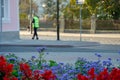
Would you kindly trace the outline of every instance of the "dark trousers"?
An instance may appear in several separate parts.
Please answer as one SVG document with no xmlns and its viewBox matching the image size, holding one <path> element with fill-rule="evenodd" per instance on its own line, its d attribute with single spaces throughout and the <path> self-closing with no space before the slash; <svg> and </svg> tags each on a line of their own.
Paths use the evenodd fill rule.
<svg viewBox="0 0 120 80">
<path fill-rule="evenodd" d="M 33 39 L 36 35 L 36 39 L 37 37 L 38 39 L 37 28 L 34 28 L 34 30 Z"/>
</svg>

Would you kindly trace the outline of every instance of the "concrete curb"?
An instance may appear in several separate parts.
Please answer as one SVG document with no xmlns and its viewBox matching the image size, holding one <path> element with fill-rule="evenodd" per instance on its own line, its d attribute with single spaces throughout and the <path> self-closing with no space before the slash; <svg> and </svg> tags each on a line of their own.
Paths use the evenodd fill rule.
<svg viewBox="0 0 120 80">
<path fill-rule="evenodd" d="M 0 46 L 17 46 L 30 47 L 37 47 L 41 46 L 52 47 L 87 47 L 94 46 L 98 46 L 101 44 L 97 42 L 93 42 L 79 41 L 56 41 L 52 40 L 54 41 L 46 40 L 15 40 L 17 41 L 7 42 L 2 42 L 1 41 Z"/>
<path fill-rule="evenodd" d="M 63 48 L 68 47 L 74 47 L 71 45 L 41 45 L 29 44 L 23 44 L 25 45 L 21 44 L 0 44 L 0 46 L 8 46 L 6 47 L 10 46 L 14 46 L 25 47 L 65 47 Z"/>
</svg>

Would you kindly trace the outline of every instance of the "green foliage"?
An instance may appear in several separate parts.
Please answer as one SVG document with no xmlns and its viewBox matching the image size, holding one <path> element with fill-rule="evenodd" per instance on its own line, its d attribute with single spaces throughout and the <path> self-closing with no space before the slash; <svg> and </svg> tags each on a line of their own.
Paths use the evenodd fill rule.
<svg viewBox="0 0 120 80">
<path fill-rule="evenodd" d="M 45 4 L 45 7 L 43 7 L 44 12 L 43 13 L 44 17 L 46 15 L 48 15 L 48 19 L 53 20 L 56 18 L 57 14 L 57 0 L 41 0 L 41 5 Z M 63 15 L 64 7 L 65 9 L 67 2 L 68 4 L 68 0 L 59 0 L 59 16 Z"/>
<path fill-rule="evenodd" d="M 55 66 L 57 66 L 58 65 L 56 61 L 50 60 L 49 61 L 49 65 L 50 67 Z"/>
<path fill-rule="evenodd" d="M 28 14 L 29 14 L 30 10 L 30 5 L 32 6 L 32 10 L 36 11 L 37 13 L 38 9 L 38 6 L 34 0 L 32 0 L 31 4 L 30 4 L 30 0 L 20 0 L 19 3 L 19 8 L 20 12 L 24 12 Z"/>
<path fill-rule="evenodd" d="M 70 0 L 69 4 L 65 7 L 64 12 L 63 12 L 65 17 L 72 19 L 75 18 L 79 18 L 79 14 L 80 6 L 78 5 L 76 5 L 76 1 L 74 0 Z"/>
<path fill-rule="evenodd" d="M 56 1 L 52 0 L 41 0 L 41 5 L 45 4 L 45 7 L 43 7 L 44 11 L 44 15 L 48 15 L 49 18 L 50 16 L 55 17 L 56 15 Z"/>
<path fill-rule="evenodd" d="M 18 70 L 16 70 L 14 69 L 12 73 L 12 75 L 15 75 L 13 76 L 18 77 Z"/>
<path fill-rule="evenodd" d="M 20 19 L 28 19 L 28 15 L 25 13 L 20 13 Z"/>
<path fill-rule="evenodd" d="M 9 54 L 5 56 L 8 62 L 12 64 L 15 64 L 14 69 L 12 73 L 15 77 L 18 77 L 18 72 L 19 66 L 17 66 L 19 63 L 18 59 L 17 61 L 18 57 L 14 54 L 10 53 Z"/>
<path fill-rule="evenodd" d="M 90 18 L 91 15 L 89 11 L 86 7 L 83 6 L 81 16 L 82 14 L 82 19 L 85 19 Z"/>
<path fill-rule="evenodd" d="M 118 20 L 120 17 L 120 0 L 102 0 L 101 3 L 102 5 L 103 3 L 104 10 L 110 15 L 112 15 L 112 17 L 114 20 Z"/>
<path fill-rule="evenodd" d="M 89 10 L 91 14 L 96 14 L 98 6 L 98 4 L 100 0 L 85 0 L 85 4 L 88 9 Z"/>
<path fill-rule="evenodd" d="M 75 68 L 80 70 L 82 74 L 84 74 L 84 70 L 83 65 L 84 65 L 88 62 L 83 58 L 78 58 L 76 62 L 75 63 Z"/>
<path fill-rule="evenodd" d="M 23 28 L 27 28 L 28 24 L 29 26 L 30 21 L 28 19 L 28 15 L 25 13 L 21 13 L 19 14 L 20 20 L 20 27 Z"/>
</svg>

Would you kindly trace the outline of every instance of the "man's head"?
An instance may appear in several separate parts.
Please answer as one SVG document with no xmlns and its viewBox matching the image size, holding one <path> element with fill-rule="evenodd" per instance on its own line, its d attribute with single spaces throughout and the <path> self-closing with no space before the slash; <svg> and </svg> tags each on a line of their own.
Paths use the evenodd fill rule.
<svg viewBox="0 0 120 80">
<path fill-rule="evenodd" d="M 39 17 L 38 14 L 34 13 L 34 17 L 35 16 Z"/>
</svg>

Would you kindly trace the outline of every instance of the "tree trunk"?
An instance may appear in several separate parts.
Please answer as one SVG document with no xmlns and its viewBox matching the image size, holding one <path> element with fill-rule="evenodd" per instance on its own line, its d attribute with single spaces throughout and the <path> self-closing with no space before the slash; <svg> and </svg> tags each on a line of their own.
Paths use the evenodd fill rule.
<svg viewBox="0 0 120 80">
<path fill-rule="evenodd" d="M 96 31 L 96 18 L 95 14 L 92 14 L 91 19 L 91 28 L 90 33 L 94 34 Z"/>
</svg>

